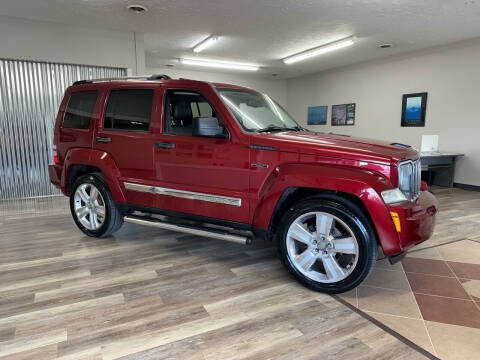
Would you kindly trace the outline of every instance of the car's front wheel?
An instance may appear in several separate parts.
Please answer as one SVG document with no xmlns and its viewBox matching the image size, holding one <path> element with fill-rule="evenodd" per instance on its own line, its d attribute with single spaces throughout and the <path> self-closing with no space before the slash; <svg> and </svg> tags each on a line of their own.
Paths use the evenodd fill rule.
<svg viewBox="0 0 480 360">
<path fill-rule="evenodd" d="M 119 229 L 123 223 L 123 217 L 116 206 L 108 187 L 100 174 L 90 174 L 79 177 L 73 185 L 73 190 L 70 196 L 70 207 L 72 215 L 79 229 L 89 236 L 94 237 L 105 237 L 109 236 Z"/>
<path fill-rule="evenodd" d="M 283 262 L 293 275 L 305 285 L 315 290 L 330 293 L 345 292 L 357 286 L 366 278 L 373 268 L 377 255 L 377 246 L 375 234 L 368 221 L 357 206 L 349 201 L 338 197 L 332 196 L 327 198 L 311 198 L 300 202 L 291 207 L 283 218 L 279 241 L 280 254 Z"/>
</svg>

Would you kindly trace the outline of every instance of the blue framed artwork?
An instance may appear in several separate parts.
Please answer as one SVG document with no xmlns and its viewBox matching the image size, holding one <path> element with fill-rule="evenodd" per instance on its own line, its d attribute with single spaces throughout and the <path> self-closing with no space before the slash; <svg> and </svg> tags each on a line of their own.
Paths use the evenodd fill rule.
<svg viewBox="0 0 480 360">
<path fill-rule="evenodd" d="M 308 114 L 307 125 L 326 125 L 327 123 L 327 118 L 328 106 L 316 106 L 312 107 L 308 107 Z"/>
<path fill-rule="evenodd" d="M 425 92 L 423 93 L 419 93 L 407 94 L 403 95 L 402 104 L 402 112 L 401 127 L 421 127 L 425 126 L 426 103 L 427 99 L 427 93 Z"/>
</svg>

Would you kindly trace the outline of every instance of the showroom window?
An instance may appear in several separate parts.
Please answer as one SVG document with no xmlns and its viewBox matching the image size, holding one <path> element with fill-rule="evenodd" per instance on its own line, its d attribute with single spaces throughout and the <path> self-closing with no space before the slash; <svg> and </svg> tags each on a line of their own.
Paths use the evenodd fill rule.
<svg viewBox="0 0 480 360">
<path fill-rule="evenodd" d="M 197 92 L 180 90 L 168 90 L 165 100 L 165 112 L 163 128 L 164 133 L 187 136 L 192 136 L 193 120 L 194 118 L 205 117 L 217 117 L 216 112 L 206 99 L 206 98 Z M 225 127 L 221 124 L 224 128 L 226 133 Z"/>
<path fill-rule="evenodd" d="M 152 108 L 154 91 L 151 89 L 127 89 L 123 90 L 112 90 L 109 96 L 103 123 L 103 128 L 106 129 L 130 131 L 148 131 L 150 125 Z"/>
<path fill-rule="evenodd" d="M 88 129 L 90 125 L 90 120 L 91 120 L 94 108 L 98 95 L 98 91 L 85 91 L 81 92 L 74 92 L 71 96 L 67 108 L 65 112 L 63 124 L 63 128 Z"/>
</svg>

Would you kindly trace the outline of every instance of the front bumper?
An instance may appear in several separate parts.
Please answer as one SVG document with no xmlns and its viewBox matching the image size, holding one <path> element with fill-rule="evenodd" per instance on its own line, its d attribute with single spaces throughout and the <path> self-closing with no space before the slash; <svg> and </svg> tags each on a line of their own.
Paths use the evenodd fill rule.
<svg viewBox="0 0 480 360">
<path fill-rule="evenodd" d="M 402 252 L 420 243 L 429 239 L 433 234 L 438 208 L 438 203 L 435 197 L 429 191 L 422 191 L 416 202 L 404 202 L 387 206 L 389 211 L 397 213 L 400 221 L 401 229 L 398 233 L 400 247 Z"/>
</svg>

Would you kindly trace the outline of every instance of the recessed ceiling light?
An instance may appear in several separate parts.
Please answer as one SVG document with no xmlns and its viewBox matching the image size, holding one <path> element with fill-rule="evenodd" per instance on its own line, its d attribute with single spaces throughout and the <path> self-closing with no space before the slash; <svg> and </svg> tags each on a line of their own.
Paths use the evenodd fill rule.
<svg viewBox="0 0 480 360">
<path fill-rule="evenodd" d="M 382 49 L 385 49 L 393 47 L 393 44 L 389 43 L 385 43 L 383 44 L 379 44 L 378 47 Z"/>
<path fill-rule="evenodd" d="M 213 35 L 208 37 L 198 44 L 193 48 L 193 52 L 198 53 L 211 46 L 217 42 L 218 40 L 218 36 L 213 36 Z"/>
<path fill-rule="evenodd" d="M 183 58 L 179 60 L 182 64 L 198 66 L 215 68 L 230 69 L 234 70 L 257 71 L 260 67 L 258 65 L 238 63 L 230 62 L 218 61 L 202 59 L 189 59 Z"/>
<path fill-rule="evenodd" d="M 148 11 L 148 8 L 142 5 L 134 4 L 127 6 L 127 9 L 138 14 L 144 13 Z"/>
<path fill-rule="evenodd" d="M 354 44 L 353 37 L 349 37 L 333 42 L 311 49 L 295 54 L 284 59 L 283 62 L 286 64 L 290 64 L 307 59 L 313 57 L 329 52 L 343 48 Z"/>
</svg>

